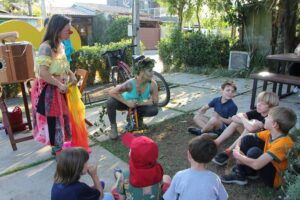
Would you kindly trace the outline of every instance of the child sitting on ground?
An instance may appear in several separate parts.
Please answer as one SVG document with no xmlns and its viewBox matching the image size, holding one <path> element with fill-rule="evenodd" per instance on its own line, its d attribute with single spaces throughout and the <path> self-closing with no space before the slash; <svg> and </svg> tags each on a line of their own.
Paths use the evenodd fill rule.
<svg viewBox="0 0 300 200">
<path fill-rule="evenodd" d="M 115 174 L 116 182 L 112 188 L 112 193 L 115 199 L 116 200 L 142 200 L 158 199 L 161 195 L 161 191 L 165 191 L 168 187 L 171 179 L 168 175 L 163 175 L 163 169 L 157 161 L 158 157 L 158 147 L 156 143 L 151 139 L 144 136 L 138 137 L 128 134 L 122 138 L 125 145 L 130 148 L 129 157 L 129 172 L 127 169 L 124 173 L 119 169 L 115 170 Z M 167 182 L 162 185 L 161 182 Z"/>
<path fill-rule="evenodd" d="M 212 161 L 216 164 L 222 166 L 226 164 L 231 153 L 237 143 L 242 137 L 248 133 L 252 133 L 257 132 L 264 130 L 264 126 L 265 118 L 268 114 L 270 109 L 273 107 L 278 106 L 279 102 L 279 98 L 275 93 L 263 91 L 258 95 L 257 100 L 256 110 L 254 110 L 244 113 L 240 113 L 232 117 L 233 122 L 229 125 L 217 139 L 215 139 L 215 142 L 218 146 L 237 131 L 241 134 L 239 138 L 228 148 L 224 151 L 218 154 L 214 157 Z"/>
<path fill-rule="evenodd" d="M 265 184 L 272 187 L 277 188 L 282 184 L 281 173 L 287 168 L 288 164 L 287 155 L 288 153 L 294 145 L 294 143 L 288 134 L 290 129 L 294 126 L 297 120 L 295 112 L 291 109 L 283 107 L 274 107 L 269 112 L 268 116 L 266 117 L 264 127 L 266 130 L 256 134 L 251 134 L 244 136 L 234 150 L 232 155 L 236 158 L 237 163 L 230 174 L 222 176 L 222 183 L 234 183 L 239 185 L 243 185 L 247 184 L 247 177 L 250 179 L 258 178 L 260 176 Z"/>
<path fill-rule="evenodd" d="M 189 143 L 187 157 L 191 165 L 190 169 L 187 169 L 177 172 L 174 177 L 169 188 L 163 196 L 164 200 L 175 200 L 177 199 L 188 200 L 209 199 L 209 200 L 218 199 L 219 200 L 228 199 L 228 195 L 219 177 L 214 173 L 206 169 L 205 165 L 210 162 L 212 158 L 216 155 L 217 151 L 217 147 L 213 140 L 209 136 L 205 135 L 201 135 L 192 139 Z"/>
<path fill-rule="evenodd" d="M 61 154 L 56 155 L 57 164 L 56 171 L 54 177 L 54 182 L 51 193 L 51 200 L 64 200 L 68 199 L 73 200 L 77 199 L 84 200 L 113 200 L 112 194 L 104 193 L 99 178 L 97 174 L 97 166 L 91 165 L 88 164 L 89 155 L 87 151 L 80 147 L 64 149 Z M 86 184 L 78 181 L 82 175 L 88 174 L 90 175 L 95 186 L 91 187 Z"/>
<path fill-rule="evenodd" d="M 227 81 L 221 85 L 221 97 L 217 97 L 213 99 L 210 103 L 202 107 L 194 117 L 194 121 L 201 129 L 194 127 L 189 127 L 188 132 L 195 135 L 201 135 L 202 133 L 213 132 L 220 135 L 223 131 L 232 121 L 231 117 L 236 114 L 238 109 L 236 105 L 232 99 L 234 96 L 237 88 L 233 81 Z M 214 108 L 214 112 L 210 118 L 204 115 L 209 108 Z"/>
</svg>

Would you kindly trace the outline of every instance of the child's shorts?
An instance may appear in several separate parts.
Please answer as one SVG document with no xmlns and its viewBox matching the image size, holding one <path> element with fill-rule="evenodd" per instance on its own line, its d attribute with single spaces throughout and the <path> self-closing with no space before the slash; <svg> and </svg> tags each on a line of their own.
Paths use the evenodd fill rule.
<svg viewBox="0 0 300 200">
<path fill-rule="evenodd" d="M 215 132 L 213 133 L 216 133 L 218 136 L 222 134 L 223 132 L 228 126 L 227 124 L 223 123 L 221 128 L 213 131 Z"/>
</svg>

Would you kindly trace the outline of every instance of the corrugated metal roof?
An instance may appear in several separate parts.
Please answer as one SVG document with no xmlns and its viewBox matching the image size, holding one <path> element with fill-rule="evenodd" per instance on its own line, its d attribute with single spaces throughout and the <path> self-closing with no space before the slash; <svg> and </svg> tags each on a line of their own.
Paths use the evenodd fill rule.
<svg viewBox="0 0 300 200">
<path fill-rule="evenodd" d="M 81 7 L 85 9 L 89 10 L 93 12 L 103 12 L 111 14 L 131 14 L 132 10 L 129 8 L 114 6 L 108 6 L 103 4 L 85 3 L 76 3 L 71 7 Z"/>
<path fill-rule="evenodd" d="M 78 9 L 75 7 L 51 7 L 51 9 L 49 9 L 49 13 L 52 14 L 59 14 L 68 15 L 85 16 L 94 16 L 95 14 L 96 13 L 86 10 Z"/>
<path fill-rule="evenodd" d="M 108 6 L 103 4 L 85 3 L 76 3 L 71 6 L 73 7 L 52 7 L 49 11 L 50 14 L 61 14 L 75 16 L 94 16 L 98 13 L 105 13 L 113 15 L 125 15 L 129 16 L 132 14 L 132 10 L 129 8 L 114 6 Z M 156 19 L 150 18 L 148 14 L 146 13 L 140 13 L 140 19 L 144 21 L 161 21 Z"/>
</svg>

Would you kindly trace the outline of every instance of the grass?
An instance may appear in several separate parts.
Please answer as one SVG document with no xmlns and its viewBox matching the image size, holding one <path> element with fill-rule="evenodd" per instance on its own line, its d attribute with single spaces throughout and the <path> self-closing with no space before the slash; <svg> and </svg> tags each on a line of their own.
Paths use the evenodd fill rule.
<svg viewBox="0 0 300 200">
<path fill-rule="evenodd" d="M 5 171 L 2 173 L 0 173 L 0 177 L 5 176 L 10 174 L 15 173 L 19 171 L 23 170 L 39 165 L 51 160 L 55 159 L 55 157 L 54 156 L 41 160 L 25 165 L 21 165 L 13 168 L 8 169 L 10 170 Z"/>
<path fill-rule="evenodd" d="M 173 176 L 177 171 L 185 169 L 189 167 L 189 163 L 186 158 L 187 146 L 188 141 L 194 137 L 186 132 L 188 126 L 192 126 L 192 114 L 183 114 L 183 115 L 170 119 L 166 120 L 162 123 L 151 126 L 145 135 L 153 139 L 158 144 L 160 153 L 158 161 L 163 166 L 165 174 Z M 278 199 L 278 196 L 282 194 L 281 190 L 277 191 L 264 185 L 261 181 L 257 180 L 255 181 L 249 181 L 248 186 L 241 186 L 230 184 L 224 184 L 225 187 L 229 195 L 230 199 L 242 200 L 247 199 L 261 200 Z M 123 145 L 120 140 L 114 141 L 108 141 L 100 142 L 99 144 L 127 163 L 128 161 L 128 154 L 129 150 Z M 229 163 L 227 167 L 219 167 L 212 163 L 207 164 L 207 168 L 220 176 L 229 172 L 231 167 L 234 163 L 233 158 Z M 235 138 L 232 138 L 231 141 L 226 142 L 223 146 L 220 147 L 220 150 L 232 143 Z"/>
</svg>

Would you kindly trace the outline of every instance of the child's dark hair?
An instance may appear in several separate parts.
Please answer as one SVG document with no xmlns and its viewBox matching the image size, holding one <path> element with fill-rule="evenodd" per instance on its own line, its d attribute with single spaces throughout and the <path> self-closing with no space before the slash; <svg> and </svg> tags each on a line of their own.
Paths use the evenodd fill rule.
<svg viewBox="0 0 300 200">
<path fill-rule="evenodd" d="M 54 177 L 54 181 L 55 183 L 59 183 L 67 185 L 75 182 L 79 180 L 85 163 L 89 160 L 89 156 L 88 152 L 84 149 L 80 147 L 74 147 L 76 148 L 71 148 L 63 150 L 61 154 L 57 155 L 57 164 L 56 171 Z"/>
<path fill-rule="evenodd" d="M 222 90 L 224 90 L 226 86 L 230 86 L 234 88 L 234 91 L 238 90 L 237 89 L 237 87 L 234 81 L 232 80 L 228 80 L 224 82 L 221 86 Z"/>
<path fill-rule="evenodd" d="M 281 130 L 283 134 L 287 135 L 290 129 L 294 127 L 296 123 L 297 119 L 296 113 L 291 109 L 290 108 L 277 106 L 270 109 L 269 114 L 272 118 L 279 126 L 280 132 Z"/>
<path fill-rule="evenodd" d="M 199 163 L 209 163 L 212 159 L 217 153 L 217 147 L 215 143 L 210 137 L 206 135 L 202 135 L 194 138 L 189 141 L 189 145 L 188 146 L 192 159 Z"/>
</svg>

